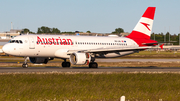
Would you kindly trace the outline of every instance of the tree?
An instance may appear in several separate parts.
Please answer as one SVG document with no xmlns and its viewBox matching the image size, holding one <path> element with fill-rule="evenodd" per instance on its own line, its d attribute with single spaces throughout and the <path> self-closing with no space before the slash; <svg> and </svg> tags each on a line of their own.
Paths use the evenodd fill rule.
<svg viewBox="0 0 180 101">
<path fill-rule="evenodd" d="M 53 28 L 52 31 L 52 33 L 60 33 L 60 30 L 57 28 Z"/>
<path fill-rule="evenodd" d="M 37 33 L 60 33 L 60 30 L 57 28 L 51 28 L 43 26 L 40 28 L 39 27 Z"/>
<path fill-rule="evenodd" d="M 23 34 L 28 33 L 33 33 L 35 32 L 31 32 L 28 28 L 24 28 L 24 30 L 23 28 L 21 33 L 25 33 Z"/>
<path fill-rule="evenodd" d="M 30 30 L 26 28 L 22 30 L 24 34 L 25 33 L 29 33 L 30 31 Z"/>
<path fill-rule="evenodd" d="M 87 31 L 86 33 L 91 33 L 91 31 Z"/>
<path fill-rule="evenodd" d="M 120 28 L 116 28 L 114 32 L 111 33 L 116 34 L 124 33 L 124 29 Z"/>
<path fill-rule="evenodd" d="M 169 42 L 171 37 L 170 33 L 168 31 L 166 34 L 166 41 Z"/>
<path fill-rule="evenodd" d="M 38 28 L 38 32 L 36 33 L 51 33 L 50 29 L 51 30 L 49 27 L 42 26 L 41 28 Z"/>
</svg>

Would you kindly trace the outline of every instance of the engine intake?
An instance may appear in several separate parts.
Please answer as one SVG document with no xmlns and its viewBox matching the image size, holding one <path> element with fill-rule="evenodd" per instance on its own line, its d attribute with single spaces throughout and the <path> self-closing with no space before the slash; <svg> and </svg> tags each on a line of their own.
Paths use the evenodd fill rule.
<svg viewBox="0 0 180 101">
<path fill-rule="evenodd" d="M 89 53 L 72 53 L 70 56 L 70 62 L 75 65 L 76 63 L 78 65 L 89 64 L 89 63 L 91 59 L 91 55 L 90 57 Z"/>
<path fill-rule="evenodd" d="M 29 57 L 30 62 L 34 64 L 41 64 L 42 63 L 47 64 L 49 60 L 48 58 L 35 57 Z"/>
</svg>

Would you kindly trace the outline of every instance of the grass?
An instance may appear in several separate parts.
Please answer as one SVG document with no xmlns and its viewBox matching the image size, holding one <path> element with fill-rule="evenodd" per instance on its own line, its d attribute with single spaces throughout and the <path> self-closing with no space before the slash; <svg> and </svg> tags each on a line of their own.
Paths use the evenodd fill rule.
<svg viewBox="0 0 180 101">
<path fill-rule="evenodd" d="M 180 74 L 145 74 L 141 73 L 133 74 L 119 73 L 105 74 L 107 73 L 99 74 L 64 74 L 57 73 L 53 74 L 8 74 L 0 75 L 0 100 L 19 100 L 23 101 L 27 100 L 29 101 L 40 100 L 44 101 L 49 100 L 84 100 L 88 101 L 97 100 L 102 100 L 111 101 L 118 100 L 122 95 L 126 95 L 126 100 L 134 101 L 135 100 L 142 101 L 148 100 L 153 101 L 157 101 L 160 99 L 168 101 L 178 101 L 180 98 Z"/>
</svg>

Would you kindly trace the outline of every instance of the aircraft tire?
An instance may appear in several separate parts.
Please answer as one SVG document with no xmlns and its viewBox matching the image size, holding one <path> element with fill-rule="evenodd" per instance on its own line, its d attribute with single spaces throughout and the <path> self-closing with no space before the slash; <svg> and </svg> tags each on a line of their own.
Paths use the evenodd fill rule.
<svg viewBox="0 0 180 101">
<path fill-rule="evenodd" d="M 70 62 L 66 62 L 66 67 L 70 67 L 71 66 Z"/>
<path fill-rule="evenodd" d="M 71 63 L 70 65 L 70 62 L 62 62 L 62 66 L 63 68 L 68 67 L 70 67 Z"/>
<path fill-rule="evenodd" d="M 28 68 L 28 64 L 22 64 L 23 69 L 24 68 Z"/>
<path fill-rule="evenodd" d="M 98 68 L 98 64 L 95 62 L 93 62 L 89 64 L 89 68 Z"/>
</svg>

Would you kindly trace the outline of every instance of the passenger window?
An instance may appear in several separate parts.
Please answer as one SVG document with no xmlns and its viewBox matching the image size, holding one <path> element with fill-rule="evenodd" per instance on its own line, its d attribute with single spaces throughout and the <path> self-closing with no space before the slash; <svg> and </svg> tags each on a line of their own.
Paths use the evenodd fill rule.
<svg viewBox="0 0 180 101">
<path fill-rule="evenodd" d="M 20 40 L 19 41 L 22 45 L 23 42 Z"/>
<path fill-rule="evenodd" d="M 15 43 L 19 43 L 18 39 L 17 41 L 16 39 Z"/>
</svg>

